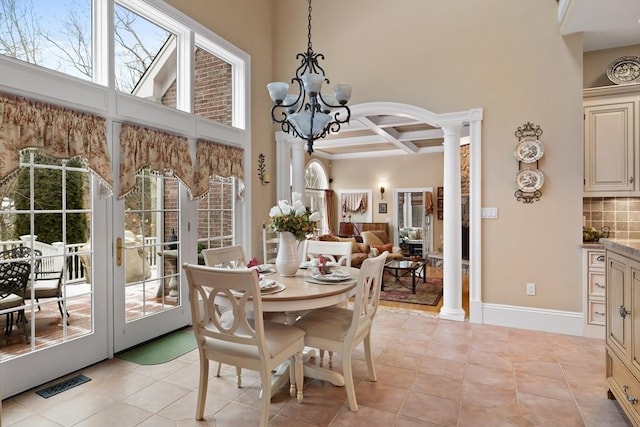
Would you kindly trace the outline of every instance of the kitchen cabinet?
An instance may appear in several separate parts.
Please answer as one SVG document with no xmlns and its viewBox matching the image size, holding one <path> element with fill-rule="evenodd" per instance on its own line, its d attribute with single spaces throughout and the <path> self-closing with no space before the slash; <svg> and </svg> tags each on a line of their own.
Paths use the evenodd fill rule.
<svg viewBox="0 0 640 427">
<path fill-rule="evenodd" d="M 606 287 L 605 272 L 605 251 L 603 247 L 595 245 L 583 248 L 583 290 L 584 312 L 584 336 L 595 338 L 605 339 L 605 318 L 606 312 L 605 291 Z"/>
<path fill-rule="evenodd" d="M 640 195 L 640 138 L 639 134 L 640 106 L 640 84 L 587 89 L 583 91 L 584 133 L 584 195 L 590 197 L 601 196 Z"/>
<path fill-rule="evenodd" d="M 633 425 L 640 426 L 640 352 L 640 285 L 640 241 L 635 241 L 632 247 L 624 246 L 630 243 L 616 244 L 605 243 L 606 251 L 606 277 L 607 281 L 606 292 L 606 374 L 609 391 L 609 397 L 615 398 Z"/>
</svg>

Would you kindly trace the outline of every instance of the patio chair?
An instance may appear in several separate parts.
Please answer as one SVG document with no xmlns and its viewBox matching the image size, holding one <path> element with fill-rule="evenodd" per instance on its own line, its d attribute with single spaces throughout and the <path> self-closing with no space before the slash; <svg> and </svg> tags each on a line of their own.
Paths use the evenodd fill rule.
<svg viewBox="0 0 640 427">
<path fill-rule="evenodd" d="M 370 380 L 376 381 L 375 367 L 371 350 L 371 327 L 378 307 L 383 270 L 388 253 L 385 252 L 376 257 L 366 259 L 361 266 L 357 281 L 355 299 L 353 305 L 353 309 L 349 309 L 335 306 L 313 310 L 294 324 L 306 332 L 305 339 L 305 345 L 335 352 L 342 354 L 342 365 L 346 391 L 350 410 L 356 412 L 358 408 L 355 393 L 352 365 L 352 352 L 355 347 L 364 342 L 365 357 Z"/>
<path fill-rule="evenodd" d="M 24 315 L 24 296 L 31 269 L 29 262 L 19 261 L 0 263 L 0 310 L 5 310 L 20 307 L 16 321 L 22 323 L 23 332 L 28 344 L 29 338 L 26 327 L 26 319 Z M 15 309 L 6 313 L 5 335 L 10 335 L 13 327 Z"/>
<path fill-rule="evenodd" d="M 303 364 L 304 332 L 297 327 L 273 322 L 264 322 L 262 314 L 262 305 L 257 271 L 253 269 L 230 269 L 184 264 L 183 268 L 187 276 L 191 306 L 193 329 L 198 346 L 200 359 L 200 371 L 196 420 L 203 420 L 209 375 L 209 359 L 260 372 L 261 384 L 262 411 L 260 426 L 267 427 L 269 421 L 271 393 L 271 371 L 290 359 L 290 396 L 296 396 L 299 403 L 303 401 Z M 229 301 L 233 315 L 233 324 L 225 325 L 222 319 L 219 305 L 215 304 L 216 297 L 225 298 Z M 248 315 L 249 311 L 253 313 L 253 320 Z"/>
</svg>

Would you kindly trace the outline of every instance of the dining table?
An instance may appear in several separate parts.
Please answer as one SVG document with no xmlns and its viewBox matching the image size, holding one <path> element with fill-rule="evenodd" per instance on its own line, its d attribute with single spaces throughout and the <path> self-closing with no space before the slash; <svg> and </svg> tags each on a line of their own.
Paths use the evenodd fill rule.
<svg viewBox="0 0 640 427">
<path fill-rule="evenodd" d="M 309 310 L 325 307 L 347 302 L 356 292 L 356 286 L 359 269 L 342 267 L 338 271 L 347 275 L 343 280 L 320 280 L 313 277 L 311 269 L 300 268 L 294 276 L 287 277 L 279 275 L 274 266 L 260 269 L 261 280 L 276 281 L 275 285 L 261 293 L 262 312 L 277 313 L 282 313 L 285 323 L 295 325 L 296 320 Z M 305 377 L 324 380 L 328 381 L 337 386 L 344 386 L 344 378 L 341 373 L 318 365 L 310 361 L 315 354 L 315 350 L 306 348 L 305 353 L 304 373 Z M 288 371 L 288 364 L 284 364 L 273 376 L 272 389 L 275 393 L 289 378 Z M 226 305 L 224 296 L 216 300 L 216 304 Z"/>
</svg>

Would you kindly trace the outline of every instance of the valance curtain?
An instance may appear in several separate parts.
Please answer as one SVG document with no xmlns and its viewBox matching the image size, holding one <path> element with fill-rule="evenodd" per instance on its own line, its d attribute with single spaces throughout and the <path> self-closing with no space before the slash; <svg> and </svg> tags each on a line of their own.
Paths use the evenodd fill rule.
<svg viewBox="0 0 640 427">
<path fill-rule="evenodd" d="M 356 212 L 365 213 L 367 210 L 367 193 L 347 193 L 342 195 L 342 208 L 343 212 Z"/>
<path fill-rule="evenodd" d="M 120 134 L 120 151 L 121 155 L 120 166 L 120 187 L 119 198 L 123 198 L 134 189 L 135 185 L 136 174 L 145 167 L 149 167 L 154 172 L 172 172 L 187 188 L 193 196 L 193 170 L 188 141 L 186 138 L 168 134 L 155 130 L 129 124 L 123 124 Z"/>
<path fill-rule="evenodd" d="M 20 152 L 25 149 L 36 149 L 39 154 L 61 160 L 77 158 L 86 161 L 88 168 L 100 178 L 103 188 L 102 197 L 108 197 L 112 195 L 113 180 L 111 169 L 111 163 L 107 148 L 104 118 L 37 101 L 0 94 L 0 185 L 17 175 L 20 165 Z"/>
<path fill-rule="evenodd" d="M 193 198 L 199 198 L 205 195 L 209 188 L 209 181 L 210 177 L 215 175 L 223 177 L 228 177 L 232 176 L 240 181 L 240 188 L 244 189 L 244 177 L 243 160 L 244 150 L 220 144 L 205 140 L 198 140 L 196 148 L 196 165 L 193 178 L 194 185 Z"/>
</svg>

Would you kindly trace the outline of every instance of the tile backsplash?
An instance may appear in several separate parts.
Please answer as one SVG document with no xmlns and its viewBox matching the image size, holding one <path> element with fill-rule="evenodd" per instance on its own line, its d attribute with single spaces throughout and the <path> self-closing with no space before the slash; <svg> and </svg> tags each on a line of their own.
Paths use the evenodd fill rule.
<svg viewBox="0 0 640 427">
<path fill-rule="evenodd" d="M 590 198 L 583 198 L 583 204 L 584 226 L 592 226 L 600 230 L 604 226 L 610 227 L 610 237 L 625 239 L 640 239 L 640 198 L 634 197 L 592 197 Z"/>
</svg>

